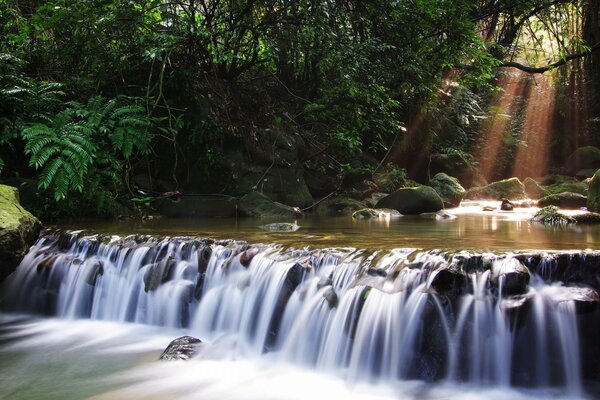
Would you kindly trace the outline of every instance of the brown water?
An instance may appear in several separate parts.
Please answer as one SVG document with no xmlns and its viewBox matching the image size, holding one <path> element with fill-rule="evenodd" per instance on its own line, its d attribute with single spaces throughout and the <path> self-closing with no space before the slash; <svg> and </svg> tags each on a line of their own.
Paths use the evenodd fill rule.
<svg viewBox="0 0 600 400">
<path fill-rule="evenodd" d="M 537 209 L 519 209 L 513 212 L 482 212 L 479 204 L 473 206 L 447 210 L 457 218 L 449 220 L 437 220 L 420 216 L 404 216 L 396 219 L 354 220 L 350 217 L 306 218 L 296 221 L 302 227 L 295 232 L 267 232 L 259 226 L 275 221 L 259 219 L 232 219 L 223 218 L 201 219 L 157 219 L 145 221 L 77 222 L 56 226 L 65 229 L 123 235 L 132 233 L 165 236 L 185 235 L 226 239 L 244 240 L 253 243 L 279 243 L 297 248 L 351 247 L 373 249 L 405 248 L 507 251 L 516 250 L 580 250 L 600 248 L 600 225 L 572 225 L 560 228 L 545 226 L 528 221 Z"/>
</svg>

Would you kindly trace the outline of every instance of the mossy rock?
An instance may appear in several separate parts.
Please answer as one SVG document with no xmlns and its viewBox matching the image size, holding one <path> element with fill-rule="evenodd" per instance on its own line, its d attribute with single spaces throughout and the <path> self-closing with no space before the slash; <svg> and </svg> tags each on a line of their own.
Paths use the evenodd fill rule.
<svg viewBox="0 0 600 400">
<path fill-rule="evenodd" d="M 325 200 L 318 204 L 314 211 L 315 214 L 319 216 L 351 215 L 354 212 L 361 209 L 366 208 L 364 203 L 354 199 L 346 197 L 334 197 Z"/>
<path fill-rule="evenodd" d="M 443 200 L 433 188 L 428 186 L 417 186 L 419 187 L 402 188 L 380 200 L 377 204 L 375 208 L 389 208 L 394 209 L 405 215 L 414 215 L 429 212 L 436 212 L 444 208 Z"/>
<path fill-rule="evenodd" d="M 352 219 L 372 219 L 385 218 L 387 217 L 391 218 L 400 217 L 401 215 L 397 210 L 391 209 L 382 209 L 364 208 L 354 212 L 352 215 Z"/>
<path fill-rule="evenodd" d="M 575 215 L 571 217 L 578 223 L 576 224 L 600 224 L 600 213 L 592 212 L 586 212 L 586 213 Z"/>
<path fill-rule="evenodd" d="M 42 227 L 40 222 L 30 213 L 23 208 L 19 203 L 18 192 L 16 188 L 4 185 L 0 185 L 0 280 L 3 279 L 15 269 L 29 248 L 36 240 Z"/>
<path fill-rule="evenodd" d="M 460 183 L 457 178 L 452 177 L 444 173 L 437 173 L 430 181 L 430 185 L 439 195 L 442 199 L 445 207 L 458 207 L 467 192 Z"/>
<path fill-rule="evenodd" d="M 487 199 L 494 200 L 500 200 L 504 199 L 513 200 L 517 200 L 527 198 L 527 194 L 525 192 L 525 188 L 522 182 L 518 178 L 515 177 L 506 179 L 491 183 L 484 187 L 475 187 L 470 189 L 467 193 L 465 197 L 470 199 L 477 200 Z"/>
<path fill-rule="evenodd" d="M 600 212 L 600 168 L 594 175 L 590 181 L 589 184 L 587 207 L 589 211 L 596 212 Z"/>
<path fill-rule="evenodd" d="M 577 181 L 573 180 L 574 181 L 567 181 L 546 186 L 545 189 L 548 195 L 555 194 L 563 193 L 565 192 L 578 193 L 585 196 L 588 192 L 588 185 L 584 182 Z"/>
<path fill-rule="evenodd" d="M 593 146 L 585 146 L 577 149 L 568 157 L 564 165 L 564 169 L 565 173 L 571 176 L 575 176 L 580 170 L 589 169 L 596 169 L 600 168 L 600 149 Z"/>
<path fill-rule="evenodd" d="M 235 194 L 239 195 L 255 191 L 259 191 L 275 201 L 295 207 L 303 208 L 312 204 L 313 200 L 310 192 L 304 178 L 304 173 L 302 169 L 288 168 L 273 168 L 269 169 L 265 172 L 264 167 L 250 167 L 237 181 Z"/>
<path fill-rule="evenodd" d="M 555 206 L 548 206 L 541 209 L 535 214 L 531 220 L 533 222 L 541 223 L 545 225 L 556 226 L 561 226 L 569 224 L 576 223 L 576 220 L 559 212 L 559 209 Z"/>
<path fill-rule="evenodd" d="M 255 191 L 254 191 L 247 194 L 240 199 L 238 203 L 238 210 L 244 215 L 252 217 L 267 218 L 285 218 L 292 219 L 301 218 L 304 214 L 298 209 L 274 201 L 263 194 Z"/>
<path fill-rule="evenodd" d="M 435 176 L 438 173 L 442 172 L 449 175 L 457 178 L 461 185 L 468 187 L 481 182 L 481 178 L 478 173 L 477 169 L 472 162 L 468 160 L 465 156 L 459 153 L 450 153 L 448 154 L 432 154 L 430 158 L 429 173 Z"/>
<path fill-rule="evenodd" d="M 525 192 L 528 197 L 532 199 L 539 199 L 546 196 L 548 194 L 546 190 L 535 180 L 529 177 L 528 177 L 523 180 L 523 184 L 525 189 Z"/>
<path fill-rule="evenodd" d="M 549 195 L 544 197 L 538 201 L 538 207 L 555 206 L 564 209 L 574 209 L 576 210 L 587 206 L 587 197 L 578 193 L 566 192 L 562 193 Z"/>
</svg>

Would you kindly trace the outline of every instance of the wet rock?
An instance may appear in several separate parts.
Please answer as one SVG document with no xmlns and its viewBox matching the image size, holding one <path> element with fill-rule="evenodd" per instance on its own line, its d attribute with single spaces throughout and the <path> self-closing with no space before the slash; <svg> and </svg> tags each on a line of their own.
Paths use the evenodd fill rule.
<svg viewBox="0 0 600 400">
<path fill-rule="evenodd" d="M 511 200 L 517 200 L 526 198 L 525 187 L 518 178 L 515 177 L 506 179 L 494 182 L 482 187 L 476 187 L 469 189 L 465 197 L 469 199 L 478 200 L 486 199 L 491 200 L 500 200 L 504 198 Z"/>
<path fill-rule="evenodd" d="M 405 215 L 415 215 L 428 212 L 436 212 L 444 208 L 443 201 L 435 190 L 428 186 L 419 186 L 410 188 L 402 188 L 384 198 L 377 203 L 377 208 L 389 208 L 394 209 Z"/>
<path fill-rule="evenodd" d="M 104 273 L 104 266 L 103 261 L 95 259 L 92 264 L 90 268 L 89 266 L 89 271 L 87 276 L 86 283 L 91 286 L 95 286 L 97 281 L 98 277 L 103 275 Z"/>
<path fill-rule="evenodd" d="M 259 251 L 255 248 L 251 248 L 246 250 L 240 254 L 240 264 L 245 267 L 249 267 L 250 263 L 254 257 Z"/>
<path fill-rule="evenodd" d="M 500 208 L 502 211 L 513 211 L 514 207 L 513 203 L 510 201 L 506 199 L 502 199 L 501 203 Z"/>
<path fill-rule="evenodd" d="M 542 198 L 538 201 L 538 207 L 555 206 L 564 209 L 573 209 L 577 210 L 587 205 L 587 197 L 583 195 L 577 193 L 567 192 L 562 193 L 549 195 Z"/>
<path fill-rule="evenodd" d="M 447 266 L 446 266 L 433 272 L 429 282 L 429 286 L 434 289 L 437 293 L 457 297 L 465 291 L 466 287 L 467 279 L 465 274 L 459 271 L 451 269 Z"/>
<path fill-rule="evenodd" d="M 395 218 L 403 216 L 396 210 L 392 209 L 380 209 L 364 208 L 356 211 L 352 214 L 352 218 L 357 219 L 369 219 L 376 218 L 374 219 L 383 218 Z"/>
<path fill-rule="evenodd" d="M 183 360 L 187 360 L 193 357 L 198 351 L 201 345 L 202 341 L 194 337 L 188 336 L 182 336 L 182 337 L 172 340 L 162 354 L 160 355 L 159 359 L 168 361 Z"/>
<path fill-rule="evenodd" d="M 144 288 L 145 292 L 156 290 L 163 282 L 167 281 L 172 269 L 175 265 L 175 260 L 173 256 L 169 255 L 168 257 L 162 260 L 157 263 L 150 265 L 144 275 Z"/>
<path fill-rule="evenodd" d="M 480 184 L 483 179 L 478 173 L 476 168 L 473 163 L 468 160 L 462 155 L 458 153 L 452 153 L 448 154 L 431 154 L 429 169 L 431 176 L 433 176 L 440 172 L 445 173 L 450 176 L 456 177 L 463 187 L 470 187 L 476 184 Z"/>
<path fill-rule="evenodd" d="M 438 173 L 430 180 L 429 185 L 437 192 L 444 202 L 444 207 L 458 207 L 465 195 L 466 191 L 456 178 L 450 176 L 444 173 Z"/>
<path fill-rule="evenodd" d="M 241 214 L 252 217 L 265 218 L 288 218 L 292 219 L 301 218 L 303 215 L 301 211 L 297 208 L 295 208 L 273 201 L 263 194 L 255 191 L 254 191 L 247 194 L 240 199 L 238 203 L 238 208 Z"/>
<path fill-rule="evenodd" d="M 259 226 L 260 229 L 271 232 L 292 232 L 296 231 L 301 228 L 300 227 L 299 225 L 294 222 L 295 223 L 273 223 Z"/>
<path fill-rule="evenodd" d="M 566 174 L 573 176 L 579 171 L 583 169 L 596 169 L 600 168 L 600 149 L 593 146 L 586 146 L 576 149 L 567 159 L 563 167 Z"/>
<path fill-rule="evenodd" d="M 338 304 L 338 297 L 333 288 L 329 287 L 330 288 L 327 288 L 323 294 L 323 298 L 327 301 L 329 308 L 330 309 L 336 308 Z"/>
<path fill-rule="evenodd" d="M 575 218 L 560 213 L 556 206 L 548 206 L 541 209 L 535 213 L 531 220 L 533 222 L 551 226 L 562 226 L 576 222 Z"/>
<path fill-rule="evenodd" d="M 506 258 L 504 259 L 497 260 L 492 263 L 492 268 L 491 283 L 500 290 L 501 290 L 503 295 L 509 295 L 522 294 L 527 292 L 531 277 L 528 269 L 518 260 L 514 258 Z"/>
<path fill-rule="evenodd" d="M 434 213 L 425 213 L 419 214 L 419 217 L 436 220 L 449 220 L 457 218 L 455 215 L 451 214 L 444 210 L 441 210 Z"/>
<path fill-rule="evenodd" d="M 528 197 L 532 199 L 538 199 L 543 197 L 547 195 L 546 190 L 535 180 L 529 177 L 528 177 L 523 180 L 523 184 L 525 189 L 525 192 Z"/>
<path fill-rule="evenodd" d="M 558 293 L 552 296 L 552 301 L 558 304 L 565 302 L 574 302 L 576 313 L 581 314 L 590 313 L 596 310 L 600 301 L 600 295 L 597 290 L 590 287 L 574 286 L 561 287 Z"/>
<path fill-rule="evenodd" d="M 599 224 L 600 222 L 600 213 L 590 212 L 586 212 L 586 213 L 575 215 L 570 218 L 574 219 L 577 224 Z"/>
<path fill-rule="evenodd" d="M 384 268 L 370 268 L 366 270 L 367 275 L 373 276 L 386 277 L 388 275 Z"/>
<path fill-rule="evenodd" d="M 587 202 L 587 207 L 590 211 L 595 212 L 600 212 L 600 168 L 594 175 L 590 181 L 589 186 Z"/>
<path fill-rule="evenodd" d="M 577 193 L 582 195 L 587 196 L 588 192 L 588 184 L 585 182 L 579 182 L 572 178 L 568 178 L 571 180 L 563 180 L 558 183 L 546 186 L 546 191 L 547 195 L 554 195 L 567 192 L 572 193 Z"/>
<path fill-rule="evenodd" d="M 325 200 L 318 204 L 314 211 L 316 215 L 321 216 L 327 216 L 350 215 L 355 211 L 365 208 L 365 204 L 357 200 L 351 198 L 345 197 L 334 197 Z"/>
<path fill-rule="evenodd" d="M 20 205 L 17 189 L 13 187 L 4 185 L 0 185 L 0 281 L 14 271 L 30 247 L 38 237 L 42 227 L 40 222 Z"/>
</svg>

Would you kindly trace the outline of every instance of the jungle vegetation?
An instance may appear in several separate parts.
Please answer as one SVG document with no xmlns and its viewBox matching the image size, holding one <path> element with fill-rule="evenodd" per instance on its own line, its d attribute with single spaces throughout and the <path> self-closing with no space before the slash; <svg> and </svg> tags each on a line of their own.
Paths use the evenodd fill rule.
<svg viewBox="0 0 600 400">
<path fill-rule="evenodd" d="M 275 136 L 286 138 L 303 152 L 293 162 L 334 175 L 355 166 L 374 169 L 390 163 L 407 169 L 432 153 L 459 153 L 478 163 L 477 149 L 486 145 L 480 133 L 489 128 L 490 120 L 509 113 L 492 100 L 504 91 L 502 77 L 517 71 L 524 80 L 551 75 L 555 108 L 550 145 L 566 152 L 581 144 L 597 144 L 600 131 L 600 3 L 594 0 L 243 0 L 0 0 L 0 167 L 3 178 L 35 178 L 38 200 L 36 213 L 45 217 L 74 214 L 114 215 L 138 197 L 131 179 L 139 170 L 162 181 L 169 190 L 185 190 L 193 180 L 204 182 L 203 192 L 235 193 L 236 156 L 252 160 L 258 149 L 267 154 Z M 502 133 L 502 144 L 506 149 L 492 170 L 503 176 L 522 142 L 519 128 L 524 123 L 517 114 Z"/>
</svg>

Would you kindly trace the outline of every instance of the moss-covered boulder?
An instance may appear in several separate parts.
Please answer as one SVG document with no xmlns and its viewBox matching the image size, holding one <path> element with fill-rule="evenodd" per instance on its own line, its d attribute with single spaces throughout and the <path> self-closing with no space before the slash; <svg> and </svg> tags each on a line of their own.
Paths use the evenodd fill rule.
<svg viewBox="0 0 600 400">
<path fill-rule="evenodd" d="M 297 208 L 291 207 L 274 201 L 263 194 L 255 191 L 253 191 L 243 196 L 238 202 L 238 209 L 240 213 L 246 216 L 264 218 L 271 218 L 294 219 L 302 217 L 303 213 Z"/>
<path fill-rule="evenodd" d="M 528 197 L 532 199 L 539 199 L 547 195 L 547 191 L 535 180 L 529 177 L 528 177 L 523 180 L 523 184 L 525 189 L 525 192 Z"/>
<path fill-rule="evenodd" d="M 22 207 L 19 202 L 18 193 L 17 189 L 13 187 L 4 185 L 0 185 L 0 281 L 8 275 L 15 269 L 30 246 L 37 238 L 41 229 L 41 223 L 31 214 Z"/>
<path fill-rule="evenodd" d="M 584 182 L 574 180 L 565 181 L 558 183 L 552 184 L 545 187 L 547 195 L 563 193 L 565 192 L 578 193 L 582 195 L 587 195 L 588 191 L 588 184 Z"/>
<path fill-rule="evenodd" d="M 432 175 L 442 172 L 457 178 L 463 187 L 470 187 L 480 182 L 482 178 L 479 175 L 477 169 L 471 161 L 466 158 L 463 154 L 457 153 L 450 153 L 448 154 L 432 154 L 430 158 L 429 173 Z"/>
<path fill-rule="evenodd" d="M 554 206 L 558 207 L 562 209 L 579 209 L 587 206 L 587 197 L 578 193 L 566 192 L 562 193 L 549 195 L 544 197 L 538 201 L 538 207 Z"/>
<path fill-rule="evenodd" d="M 508 199 L 509 200 L 517 200 L 527 198 L 524 185 L 517 177 L 511 178 L 493 182 L 483 187 L 475 187 L 470 189 L 467 193 L 465 197 L 470 199 L 477 200 L 483 199 L 496 200 Z"/>
<path fill-rule="evenodd" d="M 380 200 L 377 204 L 375 208 L 389 208 L 394 209 L 405 215 L 414 215 L 429 212 L 436 212 L 444 208 L 443 200 L 433 188 L 428 186 L 417 186 L 419 187 L 402 188 Z"/>
<path fill-rule="evenodd" d="M 457 178 L 452 177 L 444 173 L 438 173 L 429 181 L 430 185 L 439 195 L 442 199 L 445 207 L 458 207 L 467 192 L 460 183 Z"/>
<path fill-rule="evenodd" d="M 531 220 L 533 222 L 540 223 L 545 225 L 556 226 L 564 226 L 564 225 L 576 223 L 577 221 L 573 218 L 564 214 L 560 213 L 559 209 L 555 206 L 548 206 L 541 209 L 535 213 Z"/>
<path fill-rule="evenodd" d="M 589 187 L 587 199 L 587 207 L 589 211 L 600 212 L 600 168 L 592 178 L 589 183 Z"/>
<path fill-rule="evenodd" d="M 585 146 L 577 149 L 568 157 L 564 165 L 564 169 L 565 173 L 571 176 L 575 176 L 580 170 L 589 169 L 596 169 L 600 168 L 600 149 L 593 146 Z"/>
</svg>

